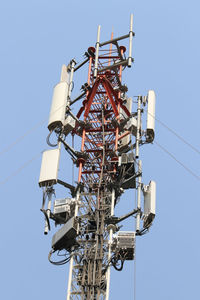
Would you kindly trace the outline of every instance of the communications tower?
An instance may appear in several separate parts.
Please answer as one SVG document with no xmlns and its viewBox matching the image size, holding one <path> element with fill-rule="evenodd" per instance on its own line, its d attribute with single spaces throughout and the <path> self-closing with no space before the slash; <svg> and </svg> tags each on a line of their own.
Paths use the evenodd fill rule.
<svg viewBox="0 0 200 300">
<path fill-rule="evenodd" d="M 154 139 L 155 107 L 155 94 L 153 90 L 148 91 L 148 95 L 144 97 L 140 96 L 136 97 L 136 107 L 132 109 L 133 100 L 128 95 L 128 87 L 123 83 L 122 74 L 126 67 L 130 68 L 133 62 L 132 54 L 133 22 L 133 15 L 131 15 L 129 33 L 123 36 L 117 37 L 105 42 L 100 42 L 100 25 L 98 29 L 97 40 L 95 47 L 89 47 L 85 54 L 85 60 L 78 66 L 73 58 L 67 67 L 63 64 L 60 81 L 55 87 L 53 97 L 48 126 L 49 131 L 47 142 L 53 149 L 48 150 L 43 153 L 39 184 L 43 189 L 43 200 L 41 209 L 45 217 L 45 235 L 50 229 L 50 220 L 52 220 L 58 228 L 52 239 L 52 249 L 49 254 L 49 261 L 54 264 L 61 265 L 70 262 L 69 270 L 67 300 L 78 299 L 86 300 L 97 299 L 109 299 L 110 270 L 112 266 L 118 271 L 122 270 L 124 262 L 134 259 L 135 245 L 135 237 L 140 236 L 148 231 L 155 216 L 155 196 L 156 188 L 154 180 L 147 185 L 142 182 L 142 165 L 139 156 L 139 147 L 147 143 L 152 143 Z M 65 179 L 60 180 L 58 172 L 61 150 L 67 151 L 78 170 L 78 179 L 76 184 L 68 184 Z M 114 210 L 122 194 L 128 189 L 137 189 L 137 204 L 123 216 L 116 216 Z M 83 83 L 81 93 L 77 98 L 72 97 L 74 75 L 84 64 L 88 64 L 88 75 L 87 82 Z M 134 215 L 136 219 L 135 231 L 120 231 L 122 221 Z M 57 184 L 64 186 L 72 195 L 61 199 L 55 198 L 55 188 Z M 76 150 L 73 144 L 69 146 L 68 135 L 80 141 L 80 149 Z M 142 128 L 142 117 L 145 110 L 147 111 L 147 123 L 146 128 Z M 75 115 L 72 111 L 72 107 L 76 102 L 80 103 L 79 108 Z M 129 39 L 129 51 L 119 43 Z M 56 253 L 65 255 L 64 259 L 55 261 L 54 257 Z M 56 139 L 56 143 L 52 144 L 52 139 Z M 143 193 L 143 202 L 140 198 Z"/>
</svg>

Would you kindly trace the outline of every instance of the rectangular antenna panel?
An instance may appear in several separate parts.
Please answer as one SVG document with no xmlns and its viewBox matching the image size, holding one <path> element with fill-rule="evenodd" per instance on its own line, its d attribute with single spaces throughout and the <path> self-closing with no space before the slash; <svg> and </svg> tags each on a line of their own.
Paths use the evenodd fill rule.
<svg viewBox="0 0 200 300">
<path fill-rule="evenodd" d="M 43 152 L 41 168 L 40 173 L 39 181 L 39 185 L 40 187 L 45 186 L 47 186 L 58 183 L 57 182 L 58 172 L 60 153 L 60 149 L 55 149 L 51 150 L 48 150 Z"/>
<path fill-rule="evenodd" d="M 131 114 L 132 110 L 132 98 L 129 97 L 128 99 L 127 97 L 126 101 L 125 99 L 126 103 L 122 103 L 125 104 L 126 107 Z"/>
<path fill-rule="evenodd" d="M 128 153 L 122 153 L 122 155 L 118 157 L 118 166 L 121 166 L 122 164 L 133 163 L 135 162 L 134 156 L 133 152 L 129 152 L 131 153 L 126 154 Z"/>
<path fill-rule="evenodd" d="M 68 115 L 64 121 L 64 134 L 66 135 L 70 133 L 75 127 L 76 123 L 76 120 L 70 115 Z"/>
<path fill-rule="evenodd" d="M 135 153 L 131 152 L 129 153 L 128 154 L 128 163 L 134 163 L 135 161 L 134 154 Z"/>
<path fill-rule="evenodd" d="M 155 133 L 154 134 L 155 128 L 155 103 L 156 99 L 155 92 L 153 90 L 149 90 L 148 92 L 147 99 L 148 104 L 147 113 L 147 142 L 153 142 Z"/>
<path fill-rule="evenodd" d="M 121 257 L 126 260 L 132 260 L 134 259 L 135 247 L 135 232 L 125 231 L 119 231 L 116 236 L 113 240 L 112 251 L 117 252 L 118 252 Z"/>
<path fill-rule="evenodd" d="M 136 136 L 137 132 L 137 119 L 133 117 L 131 117 L 127 124 L 126 129 L 127 127 L 127 130 L 131 131 L 131 134 L 135 136 Z"/>
<path fill-rule="evenodd" d="M 126 150 L 130 142 L 130 134 L 128 134 L 128 135 L 122 138 L 118 141 L 118 144 L 119 150 Z"/>
<path fill-rule="evenodd" d="M 74 214 L 75 204 L 75 199 L 73 198 L 66 198 L 64 199 L 56 199 L 54 202 L 54 208 L 53 213 L 56 218 L 56 224 L 62 224 L 66 223 L 66 221 L 70 219 Z"/>
<path fill-rule="evenodd" d="M 156 209 L 156 184 L 154 180 L 150 181 L 149 185 L 145 186 L 143 190 L 144 198 L 144 216 L 147 217 L 153 218 L 155 217 Z"/>
<path fill-rule="evenodd" d="M 64 225 L 53 235 L 52 242 L 52 248 L 55 250 L 60 250 L 65 249 L 67 250 L 74 245 L 77 244 L 75 240 L 75 239 L 77 236 L 77 231 L 78 225 L 74 217 L 67 221 L 65 225 Z"/>
<path fill-rule="evenodd" d="M 130 98 L 126 97 L 123 102 L 123 104 L 131 114 L 132 111 L 132 98 Z M 121 109 L 120 107 L 120 119 L 126 119 L 128 116 L 122 107 Z"/>
<path fill-rule="evenodd" d="M 65 118 L 66 106 L 67 99 L 68 93 L 68 84 L 66 81 L 62 81 L 55 86 L 54 89 L 53 95 L 52 102 L 49 119 L 48 128 L 49 130 L 53 130 L 57 127 L 61 127 L 63 124 Z"/>
<path fill-rule="evenodd" d="M 56 199 L 54 203 L 54 207 L 67 204 L 70 205 L 72 203 L 74 203 L 75 199 L 73 198 L 66 198 L 62 199 Z"/>
<path fill-rule="evenodd" d="M 121 156 L 118 156 L 118 166 L 121 166 L 121 160 L 122 162 Z"/>
<path fill-rule="evenodd" d="M 70 214 L 70 206 L 68 204 L 64 205 L 54 206 L 53 214 L 56 215 L 64 213 L 66 213 Z"/>
<path fill-rule="evenodd" d="M 127 164 L 128 162 L 128 155 L 126 153 L 122 153 L 121 158 L 121 164 Z"/>
<path fill-rule="evenodd" d="M 118 145 L 120 149 L 126 148 L 130 141 L 130 134 L 128 134 L 128 135 L 124 137 L 121 139 L 119 139 L 119 145 Z M 126 107 L 131 114 L 132 110 L 132 98 L 127 98 L 123 101 L 123 105 L 126 106 Z M 120 109 L 120 119 L 122 120 L 127 118 L 128 116 L 125 111 L 121 108 Z M 124 132 L 123 132 L 118 136 L 120 137 Z"/>
</svg>

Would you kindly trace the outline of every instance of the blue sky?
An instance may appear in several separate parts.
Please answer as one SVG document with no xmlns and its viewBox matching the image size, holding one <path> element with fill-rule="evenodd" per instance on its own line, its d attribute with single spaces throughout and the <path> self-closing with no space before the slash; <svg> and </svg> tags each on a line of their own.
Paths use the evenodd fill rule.
<svg viewBox="0 0 200 300">
<path fill-rule="evenodd" d="M 133 54 L 135 62 L 132 68 L 125 71 L 123 81 L 129 86 L 129 95 L 146 95 L 149 89 L 154 89 L 157 96 L 156 117 L 178 133 L 200 150 L 199 131 L 199 117 L 200 103 L 199 99 L 200 37 L 199 1 L 146 0 L 140 1 L 72 1 L 20 0 L 18 1 L 3 1 L 0 5 L 0 29 L 1 33 L 0 62 L 1 97 L 1 116 L 0 120 L 1 132 L 0 160 L 1 168 L 0 180 L 1 192 L 1 243 L 0 247 L 1 261 L 1 283 L 0 298 L 9 300 L 15 299 L 65 299 L 67 287 L 68 266 L 58 267 L 49 264 L 47 257 L 51 243 L 51 235 L 43 236 L 44 221 L 40 211 L 42 196 L 38 183 L 42 151 L 46 149 L 47 121 L 50 108 L 53 86 L 59 81 L 61 65 L 74 58 L 79 62 L 89 46 L 94 46 L 96 41 L 97 25 L 101 25 L 101 41 L 109 38 L 113 27 L 115 36 L 128 33 L 130 12 L 134 14 L 134 30 L 136 35 L 133 41 Z M 199 181 L 155 144 L 145 146 L 141 153 L 143 162 L 143 179 L 146 184 L 152 179 L 157 182 L 157 216 L 149 234 L 137 239 L 136 268 L 136 299 L 141 300 L 147 298 L 156 300 L 199 299 L 199 273 L 200 265 L 199 254 L 200 242 L 198 230 L 200 205 L 199 198 Z M 164 147 L 196 174 L 200 177 L 199 155 L 177 138 L 159 123 L 156 123 L 156 142 Z M 127 262 L 122 272 L 113 271 L 111 275 L 111 288 L 110 299 L 133 299 L 133 262 Z M 120 214 L 130 209 L 134 200 L 134 192 L 130 190 L 122 199 L 116 211 Z M 75 80 L 74 96 L 78 95 L 80 86 L 87 81 L 87 71 L 85 68 Z M 70 160 L 66 158 L 63 162 L 63 173 L 69 182 L 72 176 L 68 171 L 71 166 Z M 125 224 L 124 229 L 133 228 L 134 223 L 132 219 Z M 17 140 L 14 146 L 8 147 Z"/>
</svg>

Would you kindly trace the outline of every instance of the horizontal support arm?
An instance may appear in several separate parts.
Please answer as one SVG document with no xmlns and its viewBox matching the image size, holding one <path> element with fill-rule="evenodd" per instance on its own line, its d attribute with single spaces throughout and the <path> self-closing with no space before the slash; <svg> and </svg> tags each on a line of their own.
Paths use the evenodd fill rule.
<svg viewBox="0 0 200 300">
<path fill-rule="evenodd" d="M 75 72 L 85 64 L 89 61 L 90 57 L 87 58 L 75 68 L 74 67 L 74 72 Z"/>
<path fill-rule="evenodd" d="M 108 44 L 113 43 L 115 43 L 120 40 L 125 39 L 129 37 L 129 34 L 127 34 L 113 39 L 111 40 L 105 41 L 107 42 L 100 43 L 99 47 L 100 46 L 101 47 Z"/>
<path fill-rule="evenodd" d="M 121 61 L 110 66 L 108 66 L 98 70 L 98 73 L 102 72 L 106 70 L 111 69 L 111 70 L 116 68 L 117 67 L 121 66 L 122 64 L 122 66 L 126 65 L 127 67 L 128 63 L 128 60 L 124 60 L 122 61 Z"/>
<path fill-rule="evenodd" d="M 122 221 L 135 214 L 139 212 L 137 211 L 141 211 L 138 209 L 134 209 L 133 211 L 129 212 L 129 213 L 124 215 L 120 217 L 113 217 L 115 216 L 108 218 L 110 219 L 106 220 L 106 223 L 111 224 L 116 224 Z"/>
</svg>

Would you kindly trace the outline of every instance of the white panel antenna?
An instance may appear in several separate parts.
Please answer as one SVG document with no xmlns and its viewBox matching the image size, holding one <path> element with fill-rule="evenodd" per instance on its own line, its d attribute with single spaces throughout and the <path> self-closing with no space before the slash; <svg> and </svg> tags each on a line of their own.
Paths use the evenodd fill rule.
<svg viewBox="0 0 200 300">
<path fill-rule="evenodd" d="M 64 65 L 62 68 L 61 77 L 61 82 L 57 84 L 54 88 L 53 96 L 48 125 L 48 128 L 50 131 L 55 129 L 57 127 L 61 127 L 63 124 L 65 117 L 67 99 L 69 86 L 68 83 L 68 77 L 69 77 L 66 69 Z"/>
<path fill-rule="evenodd" d="M 130 97 L 126 97 L 126 98 L 123 103 L 123 105 L 127 108 L 130 113 L 131 113 L 132 109 L 132 98 Z M 120 119 L 126 119 L 124 118 L 128 117 L 125 111 L 121 108 L 120 109 Z"/>
<path fill-rule="evenodd" d="M 127 129 L 132 132 L 130 133 L 135 136 L 136 136 L 137 132 L 137 120 L 136 118 L 132 116 L 128 122 L 127 125 Z M 140 125 L 140 129 L 141 131 L 141 127 Z"/>
<path fill-rule="evenodd" d="M 145 227 L 152 222 L 155 216 L 156 202 L 156 182 L 154 181 L 150 181 L 149 185 L 147 185 L 143 187 L 144 203 L 144 227 Z"/>
<path fill-rule="evenodd" d="M 153 90 L 149 90 L 148 92 L 147 99 L 148 104 L 147 113 L 147 130 L 146 135 L 147 133 L 146 141 L 150 143 L 153 142 L 155 134 L 155 103 L 156 99 L 155 92 Z"/>
<path fill-rule="evenodd" d="M 129 144 L 130 140 L 130 134 L 120 139 L 119 140 L 119 147 L 122 148 L 126 147 Z M 132 110 L 132 98 L 128 98 L 124 101 L 123 105 L 126 106 L 126 107 L 131 114 Z M 128 117 L 124 110 L 121 107 L 120 109 L 120 119 L 122 119 L 122 120 L 127 118 Z M 120 134 L 119 138 L 121 136 Z"/>
<path fill-rule="evenodd" d="M 60 155 L 60 149 L 56 148 L 58 149 L 48 150 L 43 152 L 43 154 L 41 166 L 39 181 L 39 185 L 40 187 L 45 186 L 50 186 L 57 183 L 58 176 L 58 172 Z"/>
<path fill-rule="evenodd" d="M 69 76 L 67 66 L 63 64 L 62 66 L 61 75 L 60 81 L 62 82 L 63 81 L 68 83 L 69 79 Z"/>
</svg>

